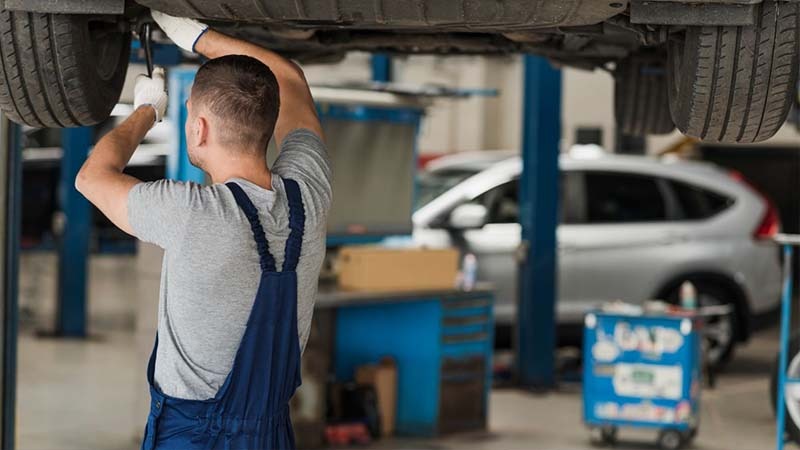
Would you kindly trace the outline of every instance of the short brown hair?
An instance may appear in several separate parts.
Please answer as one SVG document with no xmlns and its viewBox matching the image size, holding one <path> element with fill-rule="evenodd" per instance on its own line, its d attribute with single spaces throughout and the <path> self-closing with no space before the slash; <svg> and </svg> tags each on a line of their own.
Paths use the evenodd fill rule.
<svg viewBox="0 0 800 450">
<path fill-rule="evenodd" d="M 192 89 L 191 97 L 194 104 L 209 111 L 221 121 L 218 132 L 223 145 L 241 148 L 264 150 L 272 136 L 279 111 L 279 87 L 273 72 L 265 64 L 254 58 L 242 55 L 228 55 L 207 61 L 198 69 Z"/>
</svg>

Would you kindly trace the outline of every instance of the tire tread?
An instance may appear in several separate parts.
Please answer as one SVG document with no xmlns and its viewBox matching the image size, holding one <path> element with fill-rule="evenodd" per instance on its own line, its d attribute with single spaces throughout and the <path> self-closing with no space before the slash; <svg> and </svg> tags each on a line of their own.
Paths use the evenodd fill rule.
<svg viewBox="0 0 800 450">
<path fill-rule="evenodd" d="M 796 84 L 800 59 L 800 4 L 767 0 L 761 6 L 754 26 L 709 26 L 692 28 L 686 31 L 686 52 L 692 52 L 697 61 L 688 74 L 670 74 L 673 83 L 681 83 L 677 96 L 687 98 L 669 98 L 674 121 L 682 132 L 709 142 L 744 143 L 760 142 L 773 136 L 785 121 L 791 107 L 793 88 Z"/>
<path fill-rule="evenodd" d="M 105 119 L 118 98 L 127 65 L 129 34 L 124 41 L 125 45 L 117 65 L 113 77 L 103 82 L 94 72 L 97 62 L 92 60 L 92 56 L 85 43 L 87 38 L 85 17 L 0 10 L 0 58 L 3 72 L 0 78 L 0 107 L 11 120 L 35 127 L 70 127 L 94 125 Z"/>
<path fill-rule="evenodd" d="M 616 81 L 615 92 L 615 111 L 617 126 L 623 133 L 635 136 L 644 136 L 650 134 L 666 134 L 672 132 L 675 127 L 669 111 L 666 70 L 658 60 L 651 55 L 634 55 L 618 63 L 615 77 Z"/>
</svg>

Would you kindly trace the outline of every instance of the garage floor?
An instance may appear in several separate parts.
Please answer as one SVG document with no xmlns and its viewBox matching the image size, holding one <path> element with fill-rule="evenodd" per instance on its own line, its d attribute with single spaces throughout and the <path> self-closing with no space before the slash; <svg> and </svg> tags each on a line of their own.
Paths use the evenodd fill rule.
<svg viewBox="0 0 800 450">
<path fill-rule="evenodd" d="M 18 448 L 23 450 L 90 449 L 117 450 L 138 448 L 137 435 L 146 418 L 138 416 L 137 395 L 145 395 L 143 363 L 134 326 L 137 302 L 156 302 L 158 275 L 152 264 L 142 264 L 141 257 L 107 256 L 94 258 L 91 265 L 91 312 L 93 337 L 87 341 L 37 338 L 35 330 L 47 327 L 53 310 L 54 256 L 49 254 L 27 254 L 23 257 L 21 287 L 24 327 L 19 343 L 18 406 Z M 582 425 L 580 384 L 565 384 L 553 393 L 541 395 L 510 389 L 495 390 L 491 397 L 490 432 L 455 436 L 444 439 L 422 441 L 394 440 L 369 447 L 384 449 L 430 449 L 575 450 L 591 448 L 588 433 Z M 694 448 L 710 450 L 761 450 L 773 447 L 774 422 L 768 396 L 768 375 L 776 347 L 777 332 L 771 330 L 757 336 L 737 353 L 735 360 L 720 378 L 716 389 L 704 392 L 700 432 Z M 622 430 L 620 449 L 654 449 L 655 433 Z"/>
</svg>

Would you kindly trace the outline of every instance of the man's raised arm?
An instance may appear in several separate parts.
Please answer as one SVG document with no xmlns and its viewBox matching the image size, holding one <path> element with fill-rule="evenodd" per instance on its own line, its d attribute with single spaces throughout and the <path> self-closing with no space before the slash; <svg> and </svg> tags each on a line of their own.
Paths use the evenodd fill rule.
<svg viewBox="0 0 800 450">
<path fill-rule="evenodd" d="M 120 125 L 107 134 L 97 143 L 77 175 L 75 183 L 76 189 L 80 192 L 119 228 L 129 234 L 134 234 L 128 216 L 128 195 L 131 189 L 141 181 L 123 172 L 134 152 L 153 125 L 164 117 L 167 105 L 167 94 L 165 90 L 165 76 L 163 68 L 155 68 L 152 78 L 141 75 L 137 78 L 135 86 L 134 103 L 135 111 Z"/>
<path fill-rule="evenodd" d="M 191 19 L 173 17 L 157 11 L 152 11 L 152 16 L 167 35 L 180 47 L 186 50 L 199 53 L 209 58 L 215 58 L 233 54 L 250 56 L 259 60 L 270 68 L 278 81 L 280 93 L 280 109 L 274 133 L 277 145 L 281 144 L 288 133 L 299 128 L 307 128 L 322 138 L 322 130 L 307 82 L 301 69 L 294 63 L 271 51 L 254 44 L 228 36 L 210 29 L 206 25 Z"/>
</svg>

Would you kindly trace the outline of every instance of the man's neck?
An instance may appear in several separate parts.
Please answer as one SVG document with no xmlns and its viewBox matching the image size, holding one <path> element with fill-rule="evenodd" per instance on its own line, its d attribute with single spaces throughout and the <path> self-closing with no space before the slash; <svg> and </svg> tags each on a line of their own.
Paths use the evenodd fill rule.
<svg viewBox="0 0 800 450">
<path fill-rule="evenodd" d="M 213 183 L 223 183 L 234 178 L 243 179 L 267 190 L 271 190 L 271 183 L 272 179 L 271 172 L 264 161 L 262 161 L 239 164 L 228 164 L 224 166 L 207 170 Z"/>
</svg>

